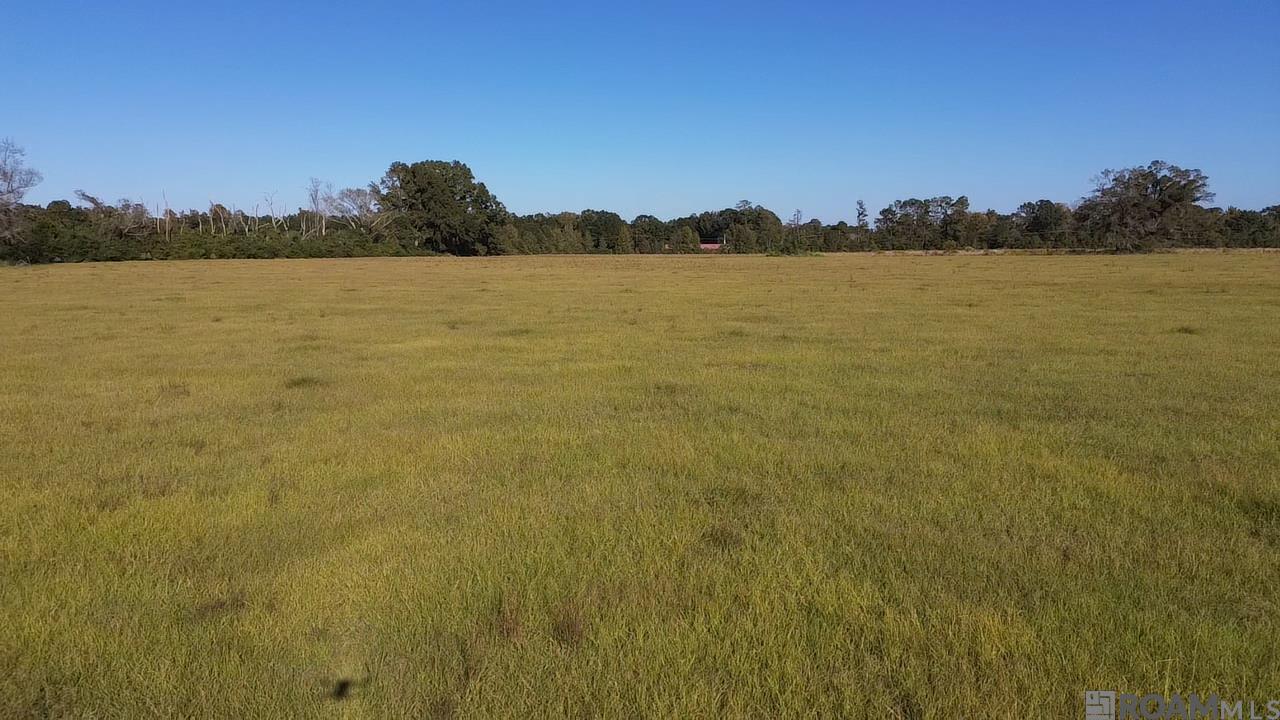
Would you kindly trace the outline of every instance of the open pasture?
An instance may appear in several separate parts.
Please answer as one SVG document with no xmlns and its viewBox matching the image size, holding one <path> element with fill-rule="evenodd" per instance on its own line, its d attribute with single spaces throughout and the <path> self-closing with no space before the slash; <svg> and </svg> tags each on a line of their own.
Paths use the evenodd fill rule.
<svg viewBox="0 0 1280 720">
<path fill-rule="evenodd" d="M 160 262 L 0 268 L 0 717 L 102 717 L 1080 717 L 1086 688 L 1272 698 L 1280 687 L 1280 254 L 1170 254 L 1146 256 L 549 257 Z"/>
</svg>

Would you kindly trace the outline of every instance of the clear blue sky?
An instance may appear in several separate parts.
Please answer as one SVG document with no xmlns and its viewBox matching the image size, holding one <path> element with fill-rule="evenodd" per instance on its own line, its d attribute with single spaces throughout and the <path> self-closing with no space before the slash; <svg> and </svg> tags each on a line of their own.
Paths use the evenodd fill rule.
<svg viewBox="0 0 1280 720">
<path fill-rule="evenodd" d="M 64 2 L 11 0 L 0 29 L 9 86 L 0 95 L 0 136 L 12 136 L 46 177 L 28 201 L 70 197 L 77 187 L 113 199 L 125 196 L 179 207 L 206 206 L 210 197 L 249 210 L 268 191 L 295 208 L 311 175 L 348 187 L 376 179 L 393 160 L 460 159 L 515 212 L 603 209 L 671 217 L 751 199 L 786 215 L 797 208 L 828 221 L 852 217 L 855 200 L 863 197 L 873 213 L 895 198 L 967 194 L 975 208 L 1010 210 L 1029 199 L 1077 200 L 1099 170 L 1161 159 L 1207 172 L 1220 204 L 1256 208 L 1280 202 L 1280 1 L 1178 0 L 774 3 L 730 2 L 460 2 L 454 3 Z"/>
</svg>

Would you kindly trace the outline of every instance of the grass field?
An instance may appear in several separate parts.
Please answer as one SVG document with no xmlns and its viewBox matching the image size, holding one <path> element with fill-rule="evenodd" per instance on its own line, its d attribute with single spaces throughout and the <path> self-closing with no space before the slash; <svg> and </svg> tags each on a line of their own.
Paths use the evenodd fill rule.
<svg viewBox="0 0 1280 720">
<path fill-rule="evenodd" d="M 1133 257 L 558 257 L 121 263 L 0 269 L 0 617 L 0 717 L 540 717 L 1081 717 L 1084 689 L 1209 693 L 1257 699 L 1280 696 L 1280 254 L 1180 254 Z"/>
</svg>

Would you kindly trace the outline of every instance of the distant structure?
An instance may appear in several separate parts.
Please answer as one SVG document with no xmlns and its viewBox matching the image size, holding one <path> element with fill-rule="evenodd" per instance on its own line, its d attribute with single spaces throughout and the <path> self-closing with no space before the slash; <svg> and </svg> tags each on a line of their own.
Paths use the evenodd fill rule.
<svg viewBox="0 0 1280 720">
<path fill-rule="evenodd" d="M 718 242 L 708 243 L 704 242 L 699 244 L 699 247 L 702 252 L 719 252 L 723 246 L 723 242 Z"/>
</svg>

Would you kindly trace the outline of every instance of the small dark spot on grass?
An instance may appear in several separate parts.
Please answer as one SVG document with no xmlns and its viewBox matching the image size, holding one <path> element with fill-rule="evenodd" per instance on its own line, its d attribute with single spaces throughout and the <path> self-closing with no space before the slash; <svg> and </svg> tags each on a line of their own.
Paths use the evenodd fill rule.
<svg viewBox="0 0 1280 720">
<path fill-rule="evenodd" d="M 1071 543 L 1062 543 L 1059 548 L 1059 557 L 1061 562 L 1065 564 L 1071 563 L 1077 557 L 1077 552 L 1075 544 Z"/>
<path fill-rule="evenodd" d="M 156 476 L 152 475 L 137 475 L 134 479 L 138 491 L 141 497 L 150 499 L 166 497 L 172 494 L 177 488 L 179 483 L 177 479 L 169 475 Z"/>
<path fill-rule="evenodd" d="M 366 683 L 368 680 L 358 680 L 350 678 L 340 678 L 333 681 L 329 684 L 328 696 L 333 700 L 340 701 L 347 699 L 356 688 Z"/>
<path fill-rule="evenodd" d="M 721 551 L 730 551 L 740 549 L 745 542 L 744 535 L 736 528 L 724 522 L 714 524 L 705 531 L 702 536 L 703 541 L 711 547 Z"/>
<path fill-rule="evenodd" d="M 897 698 L 894 709 L 894 717 L 906 720 L 919 720 L 925 716 L 921 706 L 912 693 L 904 688 L 898 687 Z"/>
<path fill-rule="evenodd" d="M 94 508 L 101 513 L 109 513 L 124 507 L 127 503 L 127 498 L 122 494 L 117 492 L 98 496 L 93 503 Z"/>
<path fill-rule="evenodd" d="M 219 316 L 214 316 L 216 317 L 211 318 L 211 322 L 215 323 L 219 323 L 222 322 L 223 318 Z"/>
<path fill-rule="evenodd" d="M 495 629 L 502 638 L 513 642 L 519 640 L 523 631 L 523 610 L 519 598 L 512 594 L 504 592 L 499 595 L 495 603 L 493 623 Z"/>
<path fill-rule="evenodd" d="M 428 717 L 434 720 L 447 720 L 455 716 L 457 709 L 457 701 L 452 697 L 441 697 L 432 702 L 428 709 Z"/>
<path fill-rule="evenodd" d="M 1266 598 L 1251 595 L 1243 599 L 1241 603 L 1236 607 L 1236 614 L 1240 619 L 1249 624 L 1262 624 L 1267 623 L 1273 618 L 1280 614 L 1280 606 Z"/>
<path fill-rule="evenodd" d="M 687 384 L 676 382 L 663 381 L 653 384 L 652 389 L 654 394 L 665 397 L 677 397 L 689 392 L 690 388 Z"/>
<path fill-rule="evenodd" d="M 301 375 L 290 378 L 285 381 L 285 387 L 289 389 L 299 389 L 318 386 L 323 384 L 323 380 L 317 377 L 309 375 Z"/>
<path fill-rule="evenodd" d="M 184 383 L 173 381 L 166 381 L 159 386 L 158 393 L 160 398 L 165 399 L 176 399 L 190 396 L 190 388 Z"/>
<path fill-rule="evenodd" d="M 270 507 L 277 507 L 280 503 L 284 493 L 285 487 L 285 482 L 275 476 L 268 482 L 267 493 L 267 502 Z"/>
<path fill-rule="evenodd" d="M 460 639 L 460 671 L 459 680 L 460 686 L 464 689 L 472 684 L 479 675 L 482 669 L 484 661 L 483 647 L 476 643 L 474 639 L 468 640 Z"/>
<path fill-rule="evenodd" d="M 747 361 L 741 361 L 734 364 L 738 369 L 754 371 L 769 369 L 771 365 L 763 362 Z"/>
<path fill-rule="evenodd" d="M 1196 335 L 1203 333 L 1201 329 L 1192 326 L 1182 325 L 1174 328 L 1173 332 L 1177 334 Z"/>
<path fill-rule="evenodd" d="M 723 485 L 718 485 L 707 489 L 701 495 L 702 501 L 709 506 L 714 507 L 737 508 L 749 508 L 760 504 L 763 496 L 758 492 L 741 486 Z"/>
<path fill-rule="evenodd" d="M 248 606 L 247 597 L 243 591 L 237 591 L 228 595 L 214 599 L 196 606 L 193 611 L 193 617 L 197 620 L 209 620 L 221 616 L 241 611 Z"/>
<path fill-rule="evenodd" d="M 586 620 L 582 605 L 576 600 L 570 600 L 560 605 L 553 618 L 551 630 L 552 637 L 564 647 L 573 648 L 578 646 L 583 642 L 586 632 Z"/>
<path fill-rule="evenodd" d="M 1252 534 L 1271 546 L 1280 546 L 1280 500 L 1268 498 L 1255 497 L 1242 500 L 1237 506 L 1250 523 Z"/>
</svg>

